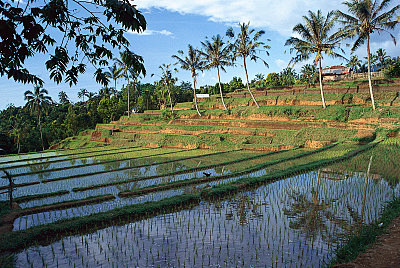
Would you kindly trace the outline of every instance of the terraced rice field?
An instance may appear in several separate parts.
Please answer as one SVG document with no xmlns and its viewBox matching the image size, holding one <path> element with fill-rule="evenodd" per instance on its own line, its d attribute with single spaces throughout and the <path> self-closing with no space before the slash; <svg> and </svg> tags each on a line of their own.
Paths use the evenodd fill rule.
<svg viewBox="0 0 400 268">
<path fill-rule="evenodd" d="M 317 150 L 296 148 L 274 152 L 240 150 L 216 151 L 200 149 L 152 148 L 139 147 L 123 148 L 111 146 L 79 150 L 63 151 L 0 158 L 1 166 L 13 176 L 16 186 L 13 194 L 21 209 L 14 221 L 12 235 L 23 235 L 19 230 L 35 231 L 48 226 L 66 224 L 105 217 L 103 221 L 107 226 L 93 229 L 88 233 L 80 234 L 70 231 L 59 236 L 55 235 L 47 237 L 44 246 L 19 245 L 15 257 L 15 267 L 46 266 L 91 267 L 95 266 L 166 267 L 238 266 L 267 267 L 297 266 L 318 267 L 327 263 L 334 257 L 335 250 L 351 234 L 364 224 L 372 222 L 378 217 L 384 204 L 399 195 L 399 186 L 388 180 L 372 162 L 378 149 L 370 149 L 353 158 L 357 167 L 353 171 L 348 165 L 342 170 L 339 163 L 321 168 L 309 168 L 310 163 L 327 163 L 332 160 L 347 157 L 348 153 L 365 147 L 356 144 L 339 143 Z M 192 199 L 190 207 L 174 208 L 174 213 L 171 206 L 151 212 L 151 206 L 185 199 Z M 111 216 L 141 208 L 150 207 L 142 218 L 135 219 Z M 2 190 L 7 189 L 7 180 L 1 180 Z M 7 201 L 7 195 L 0 195 L 0 200 Z"/>
</svg>

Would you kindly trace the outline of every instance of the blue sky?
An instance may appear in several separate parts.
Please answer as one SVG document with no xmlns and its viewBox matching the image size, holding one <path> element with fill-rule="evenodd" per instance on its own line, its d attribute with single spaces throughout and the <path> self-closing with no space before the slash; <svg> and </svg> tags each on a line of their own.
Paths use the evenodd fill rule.
<svg viewBox="0 0 400 268">
<path fill-rule="evenodd" d="M 152 83 L 159 77 L 150 74 L 160 74 L 159 65 L 176 62 L 170 57 L 180 50 L 186 51 L 189 44 L 199 48 L 206 37 L 211 37 L 218 34 L 224 36 L 227 28 L 233 26 L 235 31 L 238 22 L 249 22 L 254 29 L 267 31 L 262 40 L 271 39 L 267 44 L 271 46 L 270 57 L 260 53 L 260 56 L 270 64 L 268 69 L 260 62 L 248 64 L 249 78 L 252 79 L 258 72 L 266 75 L 271 72 L 279 72 L 286 67 L 291 57 L 289 53 L 284 51 L 290 49 L 284 46 L 285 41 L 291 36 L 293 26 L 302 21 L 302 16 L 307 14 L 308 10 L 316 11 L 320 8 L 324 14 L 328 11 L 342 7 L 340 1 L 322 0 L 223 0 L 137 0 L 133 2 L 144 15 L 148 23 L 146 31 L 142 34 L 126 33 L 131 43 L 131 50 L 144 57 L 147 76 L 142 79 L 142 83 L 148 82 Z M 38 55 L 28 61 L 27 66 L 32 72 L 39 75 L 45 82 L 44 86 L 54 100 L 58 101 L 58 92 L 64 90 L 73 102 L 78 101 L 77 94 L 80 88 L 84 88 L 97 93 L 101 86 L 96 83 L 93 78 L 93 69 L 88 68 L 87 72 L 81 76 L 77 85 L 70 88 L 67 84 L 56 84 L 49 80 L 47 70 L 43 67 L 48 55 Z M 12 103 L 17 106 L 25 105 L 23 94 L 26 90 L 31 90 L 34 86 L 16 83 L 4 77 L 0 77 L 0 110 L 6 108 L 8 104 Z M 389 56 L 400 56 L 400 48 L 395 46 L 387 34 L 373 34 L 371 48 L 373 52 L 380 47 L 385 48 Z M 221 73 L 221 82 L 229 82 L 234 75 L 244 78 L 243 67 L 239 64 L 235 67 L 227 68 L 227 73 Z M 198 85 L 213 84 L 217 82 L 216 70 L 211 70 L 198 75 Z M 181 69 L 174 75 L 181 81 L 192 81 L 190 73 Z M 324 58 L 323 66 L 344 63 L 343 60 Z M 366 49 L 361 48 L 355 53 L 362 58 L 366 55 Z M 399 26 L 394 33 L 398 40 L 400 40 Z M 120 80 L 117 88 L 121 87 L 124 81 Z M 345 56 L 349 57 L 349 52 L 347 51 Z"/>
</svg>

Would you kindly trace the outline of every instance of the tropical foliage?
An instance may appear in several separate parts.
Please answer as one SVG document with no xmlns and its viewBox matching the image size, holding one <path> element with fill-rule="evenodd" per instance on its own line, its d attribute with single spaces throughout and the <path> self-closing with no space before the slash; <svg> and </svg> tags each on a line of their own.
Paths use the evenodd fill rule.
<svg viewBox="0 0 400 268">
<path fill-rule="evenodd" d="M 351 49 L 353 52 L 366 42 L 368 63 L 367 65 L 369 86 L 373 110 L 376 110 L 371 79 L 371 61 L 370 42 L 371 34 L 375 32 L 388 32 L 396 44 L 396 38 L 387 30 L 392 30 L 400 21 L 395 17 L 396 13 L 400 8 L 400 5 L 396 5 L 388 11 L 384 10 L 389 6 L 392 1 L 390 0 L 352 0 L 342 3 L 348 8 L 348 14 L 341 11 L 337 11 L 337 15 L 339 16 L 339 20 L 344 26 L 343 33 L 349 38 L 356 38 Z"/>
</svg>

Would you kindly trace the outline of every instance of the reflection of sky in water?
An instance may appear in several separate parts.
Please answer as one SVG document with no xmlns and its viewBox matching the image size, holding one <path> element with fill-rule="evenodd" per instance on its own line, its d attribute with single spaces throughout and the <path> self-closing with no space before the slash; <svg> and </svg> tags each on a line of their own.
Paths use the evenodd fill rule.
<svg viewBox="0 0 400 268">
<path fill-rule="evenodd" d="M 16 188 L 14 192 L 15 197 L 66 190 L 70 191 L 74 188 L 79 187 L 85 187 L 93 185 L 108 183 L 117 180 L 131 179 L 137 177 L 146 177 L 160 175 L 160 178 L 140 182 L 141 188 L 155 183 L 159 183 L 169 181 L 174 181 L 196 177 L 204 177 L 203 172 L 208 172 L 214 175 L 225 174 L 230 173 L 230 165 L 208 169 L 197 172 L 190 172 L 178 175 L 162 177 L 162 174 L 181 171 L 189 168 L 193 168 L 193 164 L 200 164 L 199 167 L 210 164 L 200 158 L 191 160 L 184 160 L 171 163 L 161 164 L 154 163 L 153 159 L 146 159 L 130 160 L 122 162 L 110 163 L 110 165 L 99 165 L 80 168 L 76 168 L 77 172 L 81 174 L 86 172 L 96 172 L 95 167 L 99 167 L 103 169 L 110 170 L 116 169 L 118 164 L 121 167 L 132 165 L 149 165 L 149 166 L 138 168 L 133 168 L 128 170 L 112 171 L 106 173 L 91 175 L 52 182 Z M 253 161 L 247 161 L 242 164 L 242 168 L 251 167 L 255 161 L 261 162 L 268 159 L 271 156 L 265 156 Z M 218 160 L 221 162 L 229 161 L 229 157 L 233 157 L 236 155 L 227 153 Z M 266 174 L 262 171 L 251 173 L 251 176 L 258 176 Z M 17 177 L 14 183 L 20 183 L 25 182 L 22 177 Z M 6 200 L 6 196 L 0 196 L 0 200 Z M 32 181 L 31 177 L 26 176 L 26 180 Z M 43 179 L 57 176 L 52 175 Z M 1 182 L 7 186 L 5 180 Z M 67 170 L 64 172 L 71 172 L 71 170 Z M 231 165 L 237 166 L 236 163 Z M 22 204 L 23 208 L 26 205 Z"/>
<path fill-rule="evenodd" d="M 324 266 L 330 259 L 342 236 L 355 230 L 363 210 L 363 222 L 370 223 L 381 211 L 382 206 L 394 196 L 398 196 L 399 186 L 392 188 L 383 180 L 366 180 L 361 176 L 353 175 L 345 180 L 337 181 L 321 178 L 318 183 L 317 172 L 310 172 L 266 185 L 251 191 L 240 193 L 226 201 L 203 202 L 195 208 L 119 226 L 114 226 L 97 231 L 91 234 L 67 237 L 46 247 L 32 247 L 16 255 L 16 267 L 43 266 L 42 261 L 49 266 L 99 266 L 182 267 L 230 267 L 234 266 L 249 267 L 291 267 L 295 266 L 310 267 Z M 301 220 L 305 214 L 316 224 L 295 225 L 295 222 Z"/>
<path fill-rule="evenodd" d="M 150 165 L 157 164 L 158 161 L 147 157 L 162 155 L 175 155 L 175 157 L 183 158 L 188 157 L 184 155 L 180 156 L 179 153 L 185 152 L 181 150 L 176 151 L 172 150 L 169 152 L 160 152 L 159 150 L 141 149 L 139 150 L 149 150 L 146 152 L 142 152 L 142 155 L 135 159 L 125 160 L 127 159 L 118 160 L 102 164 L 95 164 L 102 161 L 96 157 L 77 160 L 69 160 L 53 163 L 50 161 L 39 162 L 32 166 L 9 169 L 9 173 L 19 175 L 14 177 L 15 183 L 19 184 L 29 182 L 40 181 L 44 179 L 50 179 L 67 178 L 71 176 L 92 173 L 110 171 L 132 167 L 146 165 Z M 207 164 L 207 156 L 203 156 L 201 155 L 208 151 L 199 150 L 198 155 L 194 154 L 197 157 L 191 161 L 197 161 L 200 163 Z M 165 163 L 156 168 L 160 170 L 164 169 L 171 172 L 178 170 L 180 168 L 175 169 L 170 167 L 170 163 Z M 218 155 L 223 155 L 222 159 L 226 161 L 230 159 L 235 155 L 229 152 L 214 153 Z M 131 151 L 129 154 L 122 154 L 117 157 L 135 157 Z M 52 171 L 51 169 L 57 168 L 61 168 L 64 166 L 69 167 L 66 169 Z M 4 182 L 0 181 L 0 186 L 7 184 Z M 29 172 L 34 174 L 20 174 Z M 90 166 L 82 166 L 82 165 L 90 164 Z M 177 165 L 184 165 L 177 162 Z M 150 174 L 151 175 L 155 175 L 158 173 Z"/>
</svg>

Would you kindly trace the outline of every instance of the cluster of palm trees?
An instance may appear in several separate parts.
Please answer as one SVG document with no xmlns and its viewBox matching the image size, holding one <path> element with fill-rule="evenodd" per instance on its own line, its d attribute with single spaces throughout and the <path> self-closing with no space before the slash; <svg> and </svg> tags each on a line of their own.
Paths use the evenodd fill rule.
<svg viewBox="0 0 400 268">
<path fill-rule="evenodd" d="M 284 45 L 291 47 L 289 52 L 296 53 L 289 64 L 293 64 L 313 58 L 314 65 L 319 69 L 319 80 L 322 103 L 326 109 L 322 80 L 322 60 L 325 55 L 335 58 L 345 59 L 342 44 L 346 39 L 355 39 L 351 49 L 352 53 L 365 43 L 367 48 L 367 67 L 370 92 L 373 110 L 375 106 L 371 80 L 371 70 L 370 35 L 375 32 L 388 32 L 395 43 L 395 37 L 389 33 L 400 21 L 396 13 L 400 8 L 398 4 L 386 11 L 392 0 L 351 0 L 343 3 L 347 8 L 348 13 L 340 11 L 330 11 L 325 17 L 320 10 L 316 12 L 309 11 L 307 16 L 303 16 L 304 22 L 294 26 L 293 31 L 299 37 L 290 37 Z M 193 79 L 193 91 L 196 110 L 201 115 L 198 108 L 196 94 L 196 79 L 199 72 L 209 69 L 217 69 L 218 81 L 222 103 L 226 110 L 220 79 L 220 70 L 225 71 L 224 67 L 233 65 L 237 59 L 241 58 L 245 73 L 247 89 L 255 105 L 259 106 L 250 88 L 246 62 L 248 58 L 255 61 L 260 60 L 268 67 L 268 63 L 257 55 L 263 50 L 268 55 L 269 46 L 259 39 L 266 32 L 251 30 L 248 23 L 239 23 L 240 30 L 236 35 L 231 27 L 225 33 L 232 41 L 226 42 L 218 35 L 202 43 L 202 50 L 189 45 L 186 55 L 183 51 L 178 51 L 178 55 L 172 56 L 183 69 L 190 71 Z M 310 73 L 313 68 L 308 65 L 308 70 L 303 71 Z"/>
<path fill-rule="evenodd" d="M 385 49 L 381 48 L 380 47 L 377 51 L 370 56 L 371 64 L 376 66 L 379 69 L 377 70 L 382 69 L 387 67 L 392 64 L 393 64 L 393 59 L 389 56 L 387 54 Z M 352 73 L 363 72 L 367 72 L 367 67 L 368 61 L 364 63 L 363 63 L 361 59 L 359 59 L 357 55 L 353 55 L 349 60 L 346 66 L 350 68 Z M 365 60 L 368 60 L 368 57 L 365 57 Z"/>
<path fill-rule="evenodd" d="M 234 65 L 234 63 L 238 58 L 242 58 L 246 77 L 247 88 L 256 106 L 259 107 L 259 106 L 253 94 L 250 89 L 250 85 L 248 77 L 246 62 L 247 58 L 256 61 L 260 59 L 267 67 L 268 65 L 265 60 L 261 59 L 257 54 L 262 51 L 265 51 L 267 55 L 270 47 L 258 39 L 266 32 L 262 31 L 255 31 L 254 29 L 250 29 L 249 23 L 240 23 L 240 31 L 235 35 L 233 29 L 229 28 L 226 33 L 227 36 L 234 41 L 226 43 L 220 35 L 214 36 L 209 40 L 202 42 L 201 41 L 202 49 L 198 49 L 189 44 L 186 55 L 182 50 L 178 51 L 178 54 L 171 56 L 175 59 L 182 69 L 190 71 L 193 81 L 193 92 L 195 107 L 200 117 L 201 114 L 198 108 L 196 93 L 196 85 L 198 73 L 206 70 L 213 69 L 217 70 L 219 88 L 220 92 L 221 100 L 225 109 L 228 109 L 225 103 L 220 78 L 220 72 L 221 70 L 225 72 L 225 67 Z M 165 80 L 165 73 L 163 72 L 162 80 Z"/>
<path fill-rule="evenodd" d="M 292 60 L 293 63 L 307 60 L 314 55 L 314 62 L 319 68 L 319 78 L 322 102 L 325 109 L 326 107 L 323 91 L 322 80 L 321 62 L 323 58 L 323 54 L 336 58 L 344 58 L 343 54 L 338 54 L 337 50 L 344 52 L 340 47 L 341 43 L 346 39 L 355 39 L 351 49 L 352 53 L 362 45 L 366 43 L 367 51 L 367 58 L 368 62 L 367 67 L 370 93 L 373 108 L 375 111 L 375 105 L 371 80 L 371 63 L 370 40 L 371 34 L 375 32 L 388 32 L 396 44 L 396 38 L 388 31 L 393 29 L 399 22 L 396 12 L 400 9 L 400 5 L 396 5 L 388 11 L 383 12 L 390 4 L 392 0 L 352 0 L 342 3 L 348 8 L 348 14 L 341 11 L 331 11 L 324 17 L 320 10 L 316 13 L 309 11 L 309 15 L 303 17 L 304 23 L 297 24 L 292 30 L 301 37 L 292 37 L 288 39 L 285 45 L 291 46 L 291 52 L 296 51 L 296 55 Z M 342 26 L 335 32 L 335 26 L 337 22 Z"/>
</svg>

